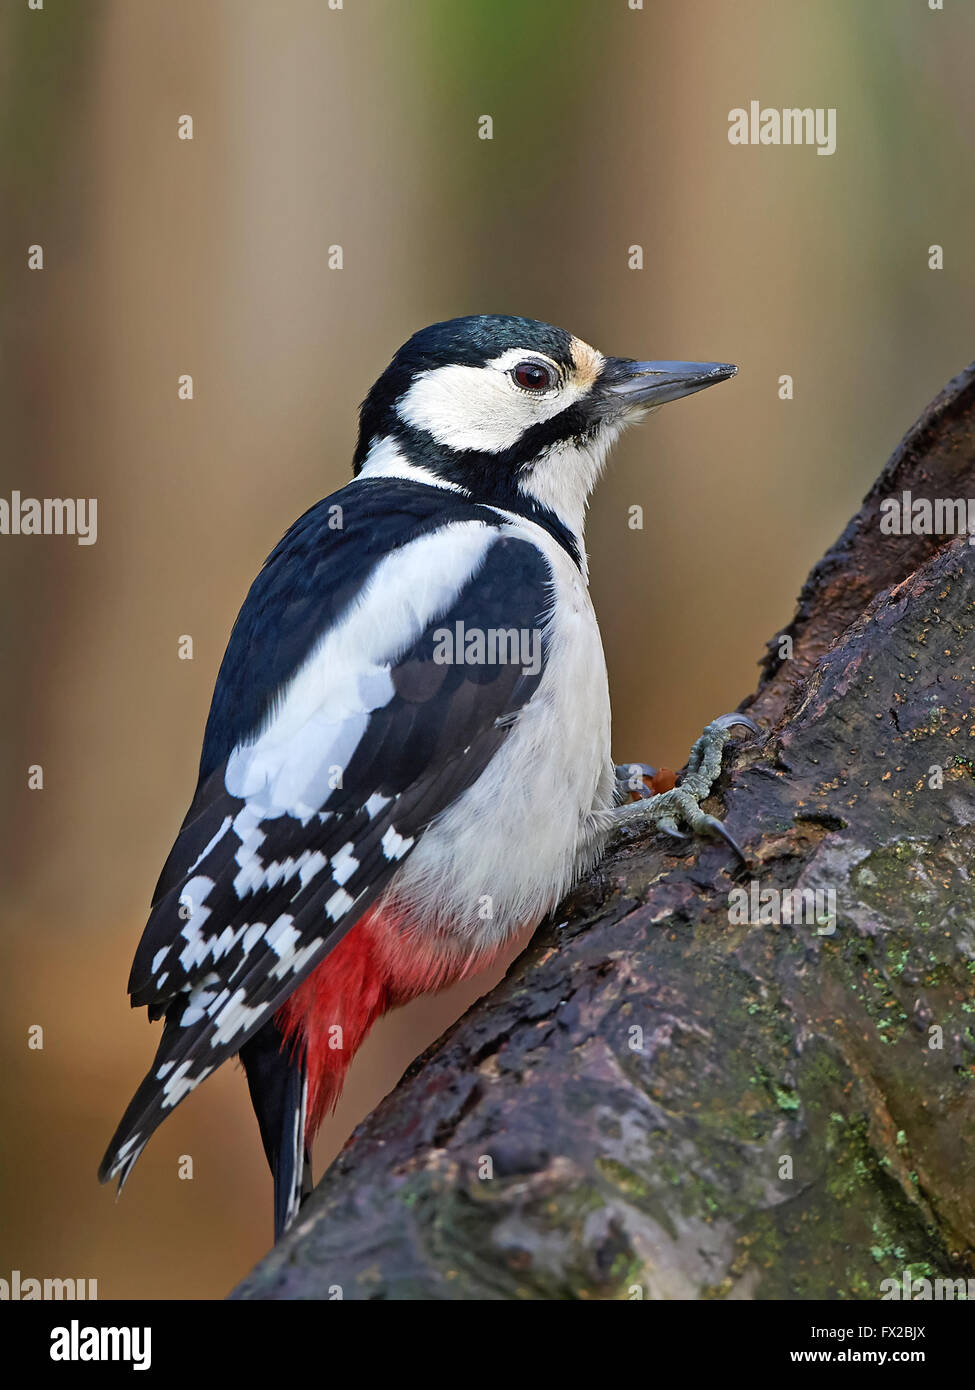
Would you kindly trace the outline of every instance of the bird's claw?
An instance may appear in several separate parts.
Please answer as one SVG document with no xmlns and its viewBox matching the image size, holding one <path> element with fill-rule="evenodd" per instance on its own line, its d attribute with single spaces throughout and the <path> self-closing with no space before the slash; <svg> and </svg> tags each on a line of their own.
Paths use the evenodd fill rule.
<svg viewBox="0 0 975 1390">
<path fill-rule="evenodd" d="M 651 798 L 651 805 L 640 805 L 641 820 L 650 823 L 659 831 L 679 840 L 686 840 L 693 834 L 723 839 L 742 863 L 746 862 L 744 852 L 720 819 L 702 811 L 695 796 L 680 786 Z M 678 819 L 689 828 L 685 831 L 679 828 Z"/>
<path fill-rule="evenodd" d="M 713 726 L 730 730 L 737 727 L 742 727 L 757 736 L 760 732 L 759 726 L 749 717 L 739 712 L 732 712 L 718 717 L 712 722 Z"/>
<path fill-rule="evenodd" d="M 656 820 L 657 829 L 677 839 L 683 840 L 688 838 L 687 834 L 679 829 L 676 820 L 671 816 L 665 815 Z"/>
<path fill-rule="evenodd" d="M 695 743 L 688 760 L 687 770 L 680 785 L 656 795 L 649 795 L 645 788 L 639 802 L 619 808 L 617 815 L 622 822 L 636 817 L 676 839 L 688 839 L 689 833 L 723 839 L 743 865 L 747 862 L 743 851 L 721 820 L 704 812 L 700 804 L 709 794 L 720 772 L 723 748 L 731 736 L 731 729 L 741 727 L 753 734 L 759 734 L 758 726 L 747 716 L 737 712 L 720 716 L 709 724 Z M 616 771 L 633 777 L 636 771 L 645 768 L 644 764 L 628 764 Z M 681 830 L 678 821 L 686 826 L 688 831 Z M 630 780 L 620 784 L 631 788 Z"/>
<path fill-rule="evenodd" d="M 706 824 L 711 831 L 725 841 L 738 858 L 742 866 L 746 865 L 747 861 L 744 852 L 722 821 L 716 817 L 708 815 L 705 819 Z"/>
</svg>

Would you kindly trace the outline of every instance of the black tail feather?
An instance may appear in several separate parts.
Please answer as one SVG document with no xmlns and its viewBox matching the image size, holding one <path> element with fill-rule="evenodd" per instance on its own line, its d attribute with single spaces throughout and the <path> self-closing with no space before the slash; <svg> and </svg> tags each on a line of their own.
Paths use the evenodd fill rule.
<svg viewBox="0 0 975 1390">
<path fill-rule="evenodd" d="M 279 1238 L 291 1223 L 312 1188 L 310 1155 L 304 1143 L 306 1087 L 306 1071 L 301 1057 L 284 1044 L 283 1036 L 272 1017 L 241 1049 L 240 1056 L 246 1072 L 252 1103 L 257 1116 L 264 1149 L 274 1182 L 274 1213 L 275 1241 Z"/>
</svg>

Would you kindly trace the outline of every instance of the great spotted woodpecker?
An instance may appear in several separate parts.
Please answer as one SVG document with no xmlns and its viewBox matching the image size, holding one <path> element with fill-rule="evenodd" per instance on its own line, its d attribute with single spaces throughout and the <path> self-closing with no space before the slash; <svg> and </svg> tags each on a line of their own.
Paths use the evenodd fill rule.
<svg viewBox="0 0 975 1390">
<path fill-rule="evenodd" d="M 291 1222 L 311 1181 L 307 1145 L 339 1094 L 350 1061 L 374 1021 L 386 1011 L 483 968 L 513 935 L 537 924 L 600 855 L 619 816 L 643 812 L 669 832 L 724 829 L 698 807 L 720 767 L 721 749 L 739 715 L 717 720 L 697 742 L 682 786 L 646 802 L 622 806 L 626 791 L 610 756 L 610 710 L 605 663 L 589 592 L 583 528 L 587 499 L 620 430 L 651 408 L 730 378 L 734 365 L 613 359 L 559 329 L 525 318 L 476 315 L 426 327 L 400 349 L 363 403 L 353 481 L 300 517 L 274 549 L 243 602 L 219 672 L 205 732 L 197 791 L 161 874 L 129 980 L 131 1003 L 166 1021 L 157 1055 L 111 1141 L 98 1176 L 124 1182 L 151 1134 L 176 1105 L 231 1054 L 241 1055 L 274 1182 L 276 1236 Z"/>
</svg>

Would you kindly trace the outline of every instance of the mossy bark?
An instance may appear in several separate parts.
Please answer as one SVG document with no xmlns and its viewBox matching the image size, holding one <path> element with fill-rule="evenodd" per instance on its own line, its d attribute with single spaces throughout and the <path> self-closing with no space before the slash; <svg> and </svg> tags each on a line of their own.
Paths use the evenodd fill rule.
<svg viewBox="0 0 975 1390">
<path fill-rule="evenodd" d="M 676 856 L 666 838 L 631 831 L 540 931 L 503 982 L 409 1069 L 399 1086 L 358 1129 L 287 1235 L 234 1293 L 235 1298 L 610 1299 L 629 1298 L 879 1298 L 883 1279 L 975 1277 L 975 551 L 966 537 L 882 535 L 878 508 L 883 497 L 975 498 L 975 367 L 948 385 L 900 446 L 843 536 L 810 574 L 792 624 L 770 643 L 759 690 L 743 704 L 768 732 L 730 757 L 710 805 L 747 851 L 749 869 L 737 870 L 723 844 L 698 844 Z M 748 920 L 756 893 L 819 890 L 820 918 L 791 924 Z"/>
</svg>

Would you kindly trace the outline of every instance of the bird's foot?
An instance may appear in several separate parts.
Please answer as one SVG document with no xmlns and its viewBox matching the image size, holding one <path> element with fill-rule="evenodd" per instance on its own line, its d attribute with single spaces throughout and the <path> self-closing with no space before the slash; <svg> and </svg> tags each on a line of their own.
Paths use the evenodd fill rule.
<svg viewBox="0 0 975 1390">
<path fill-rule="evenodd" d="M 709 795 L 720 772 L 724 747 L 731 738 L 733 729 L 740 727 L 758 735 L 758 726 L 748 717 L 738 712 L 721 716 L 706 726 L 691 750 L 685 774 L 679 785 L 653 794 L 642 779 L 658 777 L 654 769 L 644 764 L 628 764 L 617 767 L 617 800 L 631 803 L 618 806 L 616 813 L 616 827 L 637 823 L 655 828 L 679 839 L 694 835 L 723 838 L 744 865 L 745 855 L 721 820 L 702 811 L 700 803 Z M 634 794 L 640 799 L 631 801 Z"/>
</svg>

